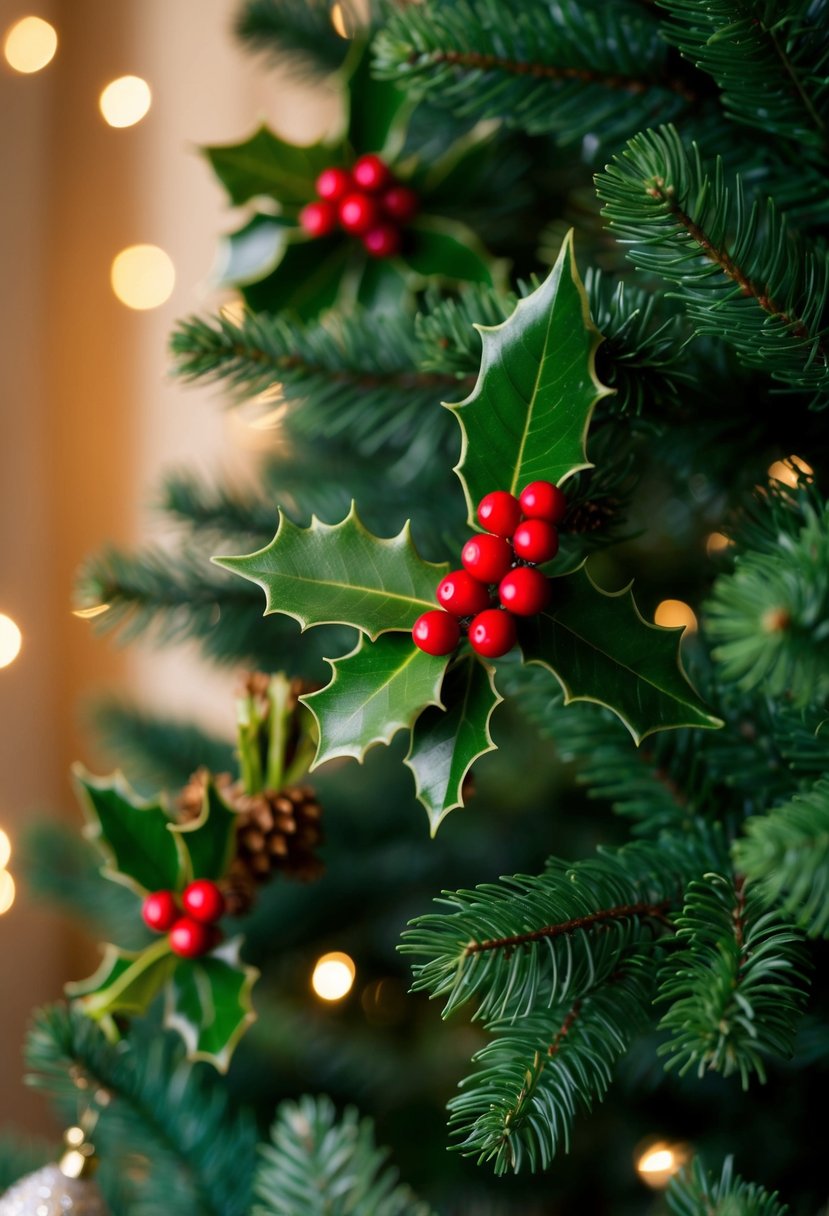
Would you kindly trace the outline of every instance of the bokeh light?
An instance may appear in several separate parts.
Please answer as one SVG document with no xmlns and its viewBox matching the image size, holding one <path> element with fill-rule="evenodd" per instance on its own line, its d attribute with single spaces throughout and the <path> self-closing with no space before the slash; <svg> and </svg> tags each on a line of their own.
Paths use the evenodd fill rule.
<svg viewBox="0 0 829 1216">
<path fill-rule="evenodd" d="M 144 244 L 127 247 L 113 259 L 111 271 L 111 284 L 116 297 L 129 308 L 136 310 L 148 310 L 159 306 L 168 300 L 175 286 L 175 268 L 168 254 L 158 246 Z"/>
<path fill-rule="evenodd" d="M 657 606 L 654 615 L 654 621 L 657 625 L 665 627 L 684 627 L 691 632 L 695 632 L 698 627 L 697 617 L 689 605 L 683 601 L 672 599 L 666 599 Z"/>
<path fill-rule="evenodd" d="M 136 124 L 146 115 L 151 106 L 152 96 L 149 86 L 145 80 L 133 75 L 127 75 L 114 80 L 106 86 L 100 94 L 99 106 L 106 123 L 115 128 L 125 128 Z"/>
<path fill-rule="evenodd" d="M 713 556 L 728 549 L 733 543 L 729 537 L 720 532 L 711 532 L 706 539 L 706 552 L 708 556 Z"/>
<path fill-rule="evenodd" d="M 320 957 L 315 964 L 311 982 L 313 990 L 317 996 L 326 1001 L 338 1001 L 345 997 L 352 988 L 356 974 L 356 968 L 352 959 L 344 952 L 330 952 Z"/>
<path fill-rule="evenodd" d="M 48 65 L 54 57 L 57 49 L 58 41 L 56 30 L 48 21 L 36 16 L 26 16 L 14 23 L 7 31 L 4 41 L 4 55 L 9 65 L 16 71 L 23 74 L 30 74 L 38 72 Z"/>
<path fill-rule="evenodd" d="M 672 1144 L 661 1141 L 650 1141 L 636 1149 L 635 1160 L 636 1170 L 641 1180 L 653 1189 L 664 1189 L 672 1178 L 690 1160 L 691 1150 L 687 1144 Z"/>
<path fill-rule="evenodd" d="M 791 487 L 795 487 L 798 482 L 798 472 L 808 477 L 813 475 L 813 470 L 804 460 L 792 454 L 784 461 L 776 461 L 768 468 L 767 472 L 769 479 L 779 481 Z"/>
<path fill-rule="evenodd" d="M 8 615 L 0 613 L 0 668 L 4 668 L 13 662 L 20 652 L 22 644 L 22 635 L 18 626 Z"/>
<path fill-rule="evenodd" d="M 0 870 L 3 870 L 9 862 L 11 855 L 11 842 L 6 832 L 0 829 Z"/>
<path fill-rule="evenodd" d="M 0 915 L 2 915 L 10 910 L 14 902 L 16 893 L 14 880 L 11 875 L 6 869 L 0 872 Z"/>
</svg>

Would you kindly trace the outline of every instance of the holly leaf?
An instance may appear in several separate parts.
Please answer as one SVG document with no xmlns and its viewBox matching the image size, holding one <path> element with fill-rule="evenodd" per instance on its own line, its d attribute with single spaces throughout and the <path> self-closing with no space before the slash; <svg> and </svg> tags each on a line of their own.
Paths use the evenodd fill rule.
<svg viewBox="0 0 829 1216">
<path fill-rule="evenodd" d="M 248 306 L 253 311 L 277 312 L 291 310 L 304 319 L 311 319 L 334 304 L 345 289 L 345 283 L 354 277 L 353 263 L 355 255 L 350 242 L 339 235 L 314 240 L 301 238 L 285 242 L 281 256 L 269 274 L 255 282 L 237 283 Z M 361 263 L 366 259 L 361 250 L 357 256 Z"/>
<path fill-rule="evenodd" d="M 106 945 L 104 956 L 97 970 L 86 980 L 68 984 L 64 987 L 68 997 L 76 1003 L 85 1014 L 94 1020 L 105 1020 L 117 1013 L 129 1016 L 138 1016 L 145 1013 L 176 967 L 177 959 L 171 952 L 166 937 L 139 952 L 124 951 L 113 945 Z"/>
<path fill-rule="evenodd" d="M 256 197 L 270 196 L 282 204 L 302 206 L 315 197 L 315 180 L 325 167 L 342 163 L 343 150 L 321 143 L 303 146 L 294 145 L 280 139 L 263 125 L 247 140 L 239 144 L 204 147 L 204 152 L 234 205 L 241 205 Z"/>
<path fill-rule="evenodd" d="M 185 1042 L 189 1059 L 210 1062 L 219 1072 L 226 1072 L 236 1045 L 247 1028 L 257 1018 L 252 1006 L 251 991 L 259 975 L 258 969 L 241 963 L 239 957 L 241 938 L 236 938 L 200 959 L 179 961 L 168 986 L 164 1021 L 166 1026 L 177 1031 Z"/>
<path fill-rule="evenodd" d="M 587 299 L 574 262 L 572 232 L 566 237 L 552 272 L 536 291 L 520 301 L 508 320 L 495 327 L 478 326 L 483 344 L 480 372 L 472 393 L 462 402 L 446 406 L 456 415 L 462 430 L 461 459 L 455 470 L 461 481 L 467 501 L 470 524 L 475 527 L 475 510 L 480 497 L 497 488 L 517 494 L 532 480 L 542 479 L 557 483 L 578 470 L 591 467 L 585 450 L 587 430 L 595 402 L 612 391 L 597 380 L 594 355 L 602 337 L 590 319 Z"/>
<path fill-rule="evenodd" d="M 455 221 L 422 214 L 408 230 L 400 258 L 410 270 L 422 278 L 437 278 L 446 281 L 474 282 L 493 285 L 493 260 L 468 227 Z"/>
<path fill-rule="evenodd" d="M 377 743 L 389 743 L 398 730 L 411 727 L 417 716 L 427 705 L 441 706 L 440 690 L 449 657 L 434 657 L 420 650 L 407 633 L 385 634 L 374 643 L 361 636 L 356 648 L 342 659 L 328 660 L 333 672 L 332 680 L 324 689 L 299 698 L 314 714 L 319 730 L 318 748 L 312 769 L 335 757 L 352 756 L 361 762 L 368 748 Z"/>
<path fill-rule="evenodd" d="M 371 75 L 371 59 L 368 42 L 354 42 L 346 66 L 348 77 L 346 102 L 348 115 L 346 137 L 357 155 L 379 151 L 388 163 L 402 147 L 405 136 L 407 122 L 414 107 L 413 101 L 392 82 L 378 80 Z"/>
<path fill-rule="evenodd" d="M 159 800 L 144 801 L 133 791 L 120 772 L 106 778 L 94 778 L 79 764 L 73 770 L 77 791 L 87 819 L 85 834 L 95 844 L 108 862 L 103 871 L 107 877 L 130 887 L 140 895 L 160 889 L 181 890 L 187 871 L 187 858 L 179 836 L 170 831 L 172 820 Z"/>
<path fill-rule="evenodd" d="M 444 818 L 453 810 L 464 805 L 463 792 L 464 779 L 476 760 L 496 748 L 489 730 L 492 713 L 503 699 L 495 688 L 492 669 L 470 655 L 448 671 L 441 693 L 446 708 L 428 707 L 418 717 L 412 732 L 411 744 L 405 763 L 414 774 L 417 797 L 427 810 L 433 837 Z"/>
<path fill-rule="evenodd" d="M 682 671 L 678 645 L 682 630 L 662 628 L 642 619 L 629 588 L 610 594 L 597 587 L 583 566 L 573 574 L 553 580 L 553 606 L 542 613 L 519 623 L 519 641 L 526 662 L 540 664 L 551 671 L 563 688 L 565 705 L 573 701 L 591 701 L 607 707 L 620 718 L 637 743 L 658 730 L 686 727 L 717 728 L 723 723 L 709 713 Z"/>
<path fill-rule="evenodd" d="M 258 282 L 273 272 L 285 254 L 287 236 L 296 227 L 281 217 L 256 214 L 237 232 L 223 236 L 220 240 L 212 276 L 219 286 L 241 286 Z"/>
<path fill-rule="evenodd" d="M 260 585 L 266 593 L 266 614 L 278 612 L 295 618 L 304 630 L 314 625 L 336 623 L 354 626 L 373 640 L 388 631 L 410 631 L 419 615 L 435 606 L 435 588 L 449 565 L 424 562 L 413 545 L 408 522 L 397 536 L 379 539 L 366 530 L 353 503 L 348 516 L 337 525 L 328 525 L 313 517 L 309 528 L 297 527 L 282 511 L 276 536 L 268 546 L 248 556 L 212 558 L 215 563 Z"/>
<path fill-rule="evenodd" d="M 183 845 L 189 862 L 189 878 L 218 880 L 226 874 L 235 851 L 236 814 L 221 797 L 212 780 L 206 786 L 202 808 L 198 818 L 187 823 L 171 825 L 172 832 L 177 834 Z"/>
</svg>

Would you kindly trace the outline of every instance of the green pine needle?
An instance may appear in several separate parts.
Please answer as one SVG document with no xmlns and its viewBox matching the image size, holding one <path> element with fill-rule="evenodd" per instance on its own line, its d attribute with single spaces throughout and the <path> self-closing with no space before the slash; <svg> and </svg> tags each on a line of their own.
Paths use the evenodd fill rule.
<svg viewBox="0 0 829 1216">
<path fill-rule="evenodd" d="M 789 1208 L 779 1202 L 777 1192 L 770 1194 L 755 1184 L 745 1182 L 733 1172 L 733 1160 L 729 1157 L 725 1162 L 720 1176 L 715 1179 L 707 1171 L 699 1158 L 689 1167 L 671 1180 L 666 1195 L 668 1205 L 674 1216 L 787 1216 Z"/>
</svg>

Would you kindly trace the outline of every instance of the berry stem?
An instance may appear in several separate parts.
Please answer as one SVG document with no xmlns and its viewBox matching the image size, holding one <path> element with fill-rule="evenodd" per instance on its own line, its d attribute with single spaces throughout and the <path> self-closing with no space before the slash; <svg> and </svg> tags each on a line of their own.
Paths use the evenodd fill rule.
<svg viewBox="0 0 829 1216">
<path fill-rule="evenodd" d="M 253 696 L 248 693 L 236 700 L 237 715 L 237 737 L 240 765 L 240 773 L 245 792 L 249 794 L 259 793 L 264 789 L 262 763 L 259 742 L 259 722 Z"/>
<path fill-rule="evenodd" d="M 269 728 L 267 768 L 264 780 L 264 789 L 279 790 L 283 787 L 286 749 L 288 741 L 290 713 L 289 709 L 291 689 L 290 681 L 282 674 L 272 676 L 268 689 L 269 713 Z"/>
</svg>

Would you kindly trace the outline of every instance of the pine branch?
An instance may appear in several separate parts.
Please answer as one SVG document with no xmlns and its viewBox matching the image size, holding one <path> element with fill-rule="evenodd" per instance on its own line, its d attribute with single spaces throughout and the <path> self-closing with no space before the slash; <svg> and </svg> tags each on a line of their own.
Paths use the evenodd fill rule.
<svg viewBox="0 0 829 1216">
<path fill-rule="evenodd" d="M 823 249 L 801 247 L 775 209 L 773 201 L 749 203 L 740 175 L 728 187 L 721 159 L 710 173 L 705 167 L 695 144 L 689 154 L 673 127 L 662 127 L 637 135 L 596 181 L 606 216 L 620 240 L 631 245 L 630 258 L 639 269 L 659 274 L 674 284 L 698 333 L 718 335 L 734 347 L 744 364 L 761 369 L 790 388 L 813 395 L 816 406 L 824 404 L 829 390 L 829 332 L 824 319 L 829 296 L 829 262 Z"/>
<path fill-rule="evenodd" d="M 243 1216 L 248 1210 L 255 1149 L 255 1127 L 250 1119 L 230 1109 L 222 1083 L 205 1070 L 195 1070 L 182 1062 L 169 1036 L 154 1031 L 117 1046 L 109 1043 L 94 1022 L 59 1005 L 38 1010 L 27 1039 L 26 1058 L 31 1074 L 30 1083 L 50 1091 L 67 1119 L 76 1120 L 79 1092 L 104 1091 L 111 1099 L 102 1111 L 95 1135 L 103 1157 L 102 1180 L 112 1186 L 126 1167 L 124 1153 L 145 1155 L 153 1167 L 136 1186 L 138 1203 L 130 1205 L 130 1216 L 168 1211 L 171 1195 L 196 1216 Z"/>
<path fill-rule="evenodd" d="M 659 1049 L 667 1057 L 666 1068 L 678 1067 L 681 1076 L 693 1067 L 700 1078 L 709 1070 L 728 1076 L 738 1072 L 745 1090 L 753 1073 L 764 1081 L 767 1056 L 790 1056 L 799 1018 L 805 1004 L 808 963 L 800 933 L 766 910 L 764 900 L 740 878 L 734 879 L 711 874 L 691 884 L 681 917 L 677 921 L 677 939 L 686 949 L 665 959 L 658 1000 L 672 1003 L 660 1025 L 672 1032 L 672 1039 Z"/>
<path fill-rule="evenodd" d="M 338 1117 L 332 1102 L 326 1098 L 302 1097 L 298 1102 L 284 1103 L 279 1107 L 271 1135 L 271 1144 L 262 1147 L 254 1188 L 259 1203 L 253 1208 L 253 1216 L 326 1216 L 330 1213 L 347 1213 L 351 1216 L 431 1216 L 429 1207 L 417 1199 L 408 1188 L 398 1184 L 397 1171 L 387 1166 L 387 1152 L 376 1147 L 373 1128 L 369 1120 L 361 1120 L 354 1108 L 348 1108 Z"/>
<path fill-rule="evenodd" d="M 716 1179 L 707 1173 L 701 1160 L 697 1159 L 684 1171 L 671 1180 L 666 1195 L 670 1211 L 676 1216 L 786 1216 L 790 1209 L 780 1203 L 777 1193 L 770 1194 L 755 1184 L 745 1182 L 733 1172 L 733 1159 L 729 1157 L 724 1163 L 721 1175 Z"/>
<path fill-rule="evenodd" d="M 105 747 L 114 754 L 129 772 L 131 784 L 153 793 L 162 788 L 175 790 L 184 785 L 197 768 L 204 766 L 214 773 L 230 771 L 234 768 L 234 749 L 232 743 L 212 735 L 192 724 L 175 719 L 160 717 L 123 701 L 110 699 L 97 702 L 92 708 L 90 716 L 96 735 Z"/>
<path fill-rule="evenodd" d="M 463 117 L 502 119 L 508 125 L 530 133 L 554 133 L 562 144 L 575 144 L 589 134 L 611 146 L 659 116 L 672 117 L 683 111 L 697 96 L 687 82 L 671 75 L 656 17 L 629 3 L 592 5 L 570 1 L 552 6 L 543 0 L 526 0 L 505 19 L 499 0 L 458 0 L 450 5 L 432 0 L 422 6 L 409 5 L 388 21 L 375 40 L 375 71 L 383 78 L 393 79 L 412 93 Z"/>
<path fill-rule="evenodd" d="M 750 818 L 745 824 L 745 835 L 734 843 L 734 862 L 753 884 L 752 888 L 770 904 L 781 906 L 792 919 L 812 937 L 825 935 L 829 929 L 829 779 L 823 778 L 815 783 L 814 787 L 765 815 Z"/>
<path fill-rule="evenodd" d="M 326 0 L 305 0 L 299 4 L 292 0 L 247 0 L 236 18 L 235 31 L 238 37 L 251 51 L 263 53 L 296 75 L 315 77 L 332 73 L 343 66 L 349 43 L 337 34 L 332 24 L 330 3 Z M 348 29 L 357 29 L 359 23 L 350 3 L 346 0 L 343 17 Z"/>
<path fill-rule="evenodd" d="M 630 955 L 621 967 L 579 999 L 546 1012 L 494 1023 L 487 1028 L 497 1036 L 474 1057 L 479 1069 L 462 1084 L 463 1092 L 449 1102 L 452 1131 L 461 1138 L 459 1151 L 493 1163 L 496 1174 L 546 1168 L 560 1147 L 569 1148 L 573 1120 L 579 1111 L 587 1112 L 602 1099 L 610 1083 L 614 1065 L 637 1033 L 647 1024 L 652 996 L 653 958 L 648 953 Z"/>
</svg>

